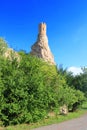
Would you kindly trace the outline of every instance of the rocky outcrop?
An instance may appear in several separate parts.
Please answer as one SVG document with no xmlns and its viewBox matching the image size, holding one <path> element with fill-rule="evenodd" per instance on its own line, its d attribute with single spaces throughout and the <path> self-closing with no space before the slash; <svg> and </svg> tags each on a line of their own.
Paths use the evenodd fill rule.
<svg viewBox="0 0 87 130">
<path fill-rule="evenodd" d="M 48 39 L 46 33 L 46 24 L 45 23 L 41 23 L 40 25 L 39 23 L 39 32 L 37 40 L 35 44 L 31 47 L 31 52 L 29 53 L 43 59 L 44 60 L 50 63 L 51 64 L 55 64 L 54 59 L 54 58 L 48 44 Z"/>
<path fill-rule="evenodd" d="M 11 48 L 9 48 L 7 42 L 2 38 L 0 38 L 0 56 L 8 59 L 11 60 L 11 61 L 15 59 L 19 62 L 20 60 L 20 55 L 15 51 Z"/>
<path fill-rule="evenodd" d="M 5 57 L 11 60 L 12 60 L 16 59 L 19 63 L 20 59 L 20 55 L 15 51 L 11 48 L 7 48 L 3 55 Z"/>
<path fill-rule="evenodd" d="M 66 105 L 62 105 L 64 106 L 60 107 L 60 114 L 65 115 L 69 114 L 68 113 L 68 107 Z"/>
</svg>

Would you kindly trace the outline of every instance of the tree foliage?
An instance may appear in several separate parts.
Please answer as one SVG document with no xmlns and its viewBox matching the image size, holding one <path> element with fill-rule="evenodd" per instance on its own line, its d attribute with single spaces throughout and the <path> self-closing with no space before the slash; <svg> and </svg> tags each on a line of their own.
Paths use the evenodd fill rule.
<svg viewBox="0 0 87 130">
<path fill-rule="evenodd" d="M 78 90 L 82 91 L 85 95 L 87 98 L 87 68 L 84 67 L 83 69 L 82 67 L 83 73 L 79 74 L 80 75 L 73 76 L 72 73 L 67 73 L 66 80 L 67 80 L 67 84 L 70 86 L 71 86 L 77 90 Z"/>
</svg>

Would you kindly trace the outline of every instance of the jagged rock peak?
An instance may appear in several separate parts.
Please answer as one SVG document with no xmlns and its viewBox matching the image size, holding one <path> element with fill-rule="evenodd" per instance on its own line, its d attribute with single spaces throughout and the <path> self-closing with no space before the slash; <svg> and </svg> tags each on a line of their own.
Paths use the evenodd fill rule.
<svg viewBox="0 0 87 130">
<path fill-rule="evenodd" d="M 37 40 L 34 44 L 35 45 L 32 45 L 30 54 L 31 54 L 43 59 L 44 60 L 50 63 L 51 64 L 55 64 L 53 55 L 49 47 L 48 43 L 48 39 L 46 33 L 46 23 L 40 23 L 39 26 L 39 31 L 38 35 Z"/>
</svg>

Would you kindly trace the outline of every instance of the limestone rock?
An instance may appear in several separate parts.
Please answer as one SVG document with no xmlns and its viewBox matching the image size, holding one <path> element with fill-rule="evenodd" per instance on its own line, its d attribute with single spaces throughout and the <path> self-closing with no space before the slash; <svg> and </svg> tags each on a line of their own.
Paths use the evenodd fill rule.
<svg viewBox="0 0 87 130">
<path fill-rule="evenodd" d="M 3 55 L 5 57 L 11 60 L 16 59 L 18 61 L 20 61 L 20 57 L 18 53 L 11 48 L 7 48 Z"/>
<path fill-rule="evenodd" d="M 29 53 L 43 59 L 51 64 L 55 64 L 54 59 L 54 58 L 48 44 L 48 39 L 46 33 L 46 24 L 45 23 L 41 23 L 40 25 L 39 23 L 39 32 L 37 40 L 35 44 L 31 47 L 31 52 Z"/>
<path fill-rule="evenodd" d="M 68 109 L 66 105 L 62 105 L 64 106 L 60 107 L 60 114 L 65 115 L 69 114 L 68 113 Z"/>
</svg>

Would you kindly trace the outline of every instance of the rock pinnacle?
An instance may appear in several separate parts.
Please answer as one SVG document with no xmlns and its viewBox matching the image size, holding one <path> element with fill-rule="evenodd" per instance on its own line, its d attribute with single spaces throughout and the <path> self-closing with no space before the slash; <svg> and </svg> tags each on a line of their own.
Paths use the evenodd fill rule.
<svg viewBox="0 0 87 130">
<path fill-rule="evenodd" d="M 49 47 L 48 40 L 46 33 L 46 24 L 44 23 L 40 23 L 39 26 L 39 31 L 37 39 L 37 41 L 32 45 L 30 54 L 37 56 L 39 58 L 41 58 L 47 62 L 49 62 L 51 64 L 55 64 L 53 55 Z"/>
</svg>

